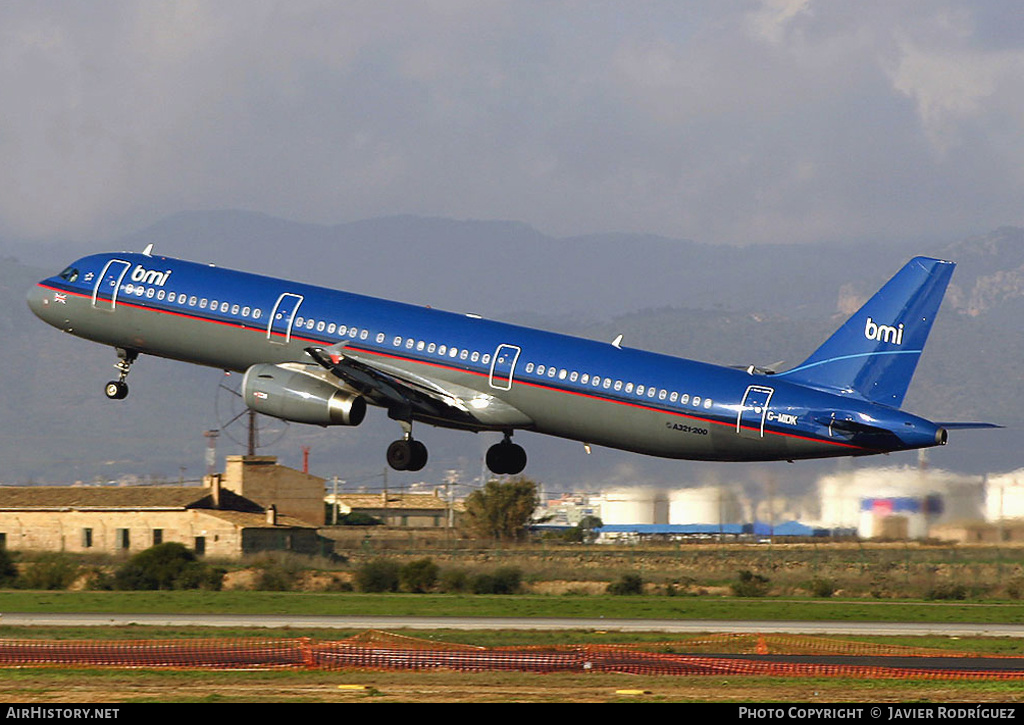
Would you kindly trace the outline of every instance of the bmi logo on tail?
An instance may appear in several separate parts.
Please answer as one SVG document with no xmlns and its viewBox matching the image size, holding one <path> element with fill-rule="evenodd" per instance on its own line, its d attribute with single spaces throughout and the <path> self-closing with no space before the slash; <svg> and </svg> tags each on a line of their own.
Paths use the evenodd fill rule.
<svg viewBox="0 0 1024 725">
<path fill-rule="evenodd" d="M 889 343 L 902 346 L 904 325 L 905 324 L 901 323 L 897 326 L 885 325 L 880 325 L 874 322 L 870 316 L 867 318 L 864 335 L 867 339 Z"/>
</svg>

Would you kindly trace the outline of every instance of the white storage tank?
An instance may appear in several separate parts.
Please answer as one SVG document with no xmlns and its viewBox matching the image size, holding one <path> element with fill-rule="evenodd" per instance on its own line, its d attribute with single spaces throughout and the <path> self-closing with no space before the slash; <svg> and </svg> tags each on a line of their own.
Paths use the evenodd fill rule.
<svg viewBox="0 0 1024 725">
<path fill-rule="evenodd" d="M 640 487 L 611 490 L 604 492 L 601 497 L 600 516 L 602 523 L 612 525 L 643 524 L 668 524 L 668 501 L 665 492 L 659 489 Z"/>
<path fill-rule="evenodd" d="M 698 524 L 740 523 L 742 518 L 737 496 L 730 490 L 716 486 L 703 486 L 699 487 L 673 490 L 668 497 L 668 523 L 673 525 Z"/>
</svg>

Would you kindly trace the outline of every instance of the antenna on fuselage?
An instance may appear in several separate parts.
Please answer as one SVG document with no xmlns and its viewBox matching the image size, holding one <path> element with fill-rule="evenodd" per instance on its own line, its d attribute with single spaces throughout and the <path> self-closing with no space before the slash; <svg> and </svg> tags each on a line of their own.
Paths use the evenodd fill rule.
<svg viewBox="0 0 1024 725">
<path fill-rule="evenodd" d="M 146 246 L 142 252 L 142 255 L 145 256 L 150 257 L 154 246 L 153 242 L 146 245 Z"/>
<path fill-rule="evenodd" d="M 618 349 L 621 349 L 621 343 L 623 339 L 623 334 L 619 334 L 613 341 L 611 344 Z"/>
</svg>

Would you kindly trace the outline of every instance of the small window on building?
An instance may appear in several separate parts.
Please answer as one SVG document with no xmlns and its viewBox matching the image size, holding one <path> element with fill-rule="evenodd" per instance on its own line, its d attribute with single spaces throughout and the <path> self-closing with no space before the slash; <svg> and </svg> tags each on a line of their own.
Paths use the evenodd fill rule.
<svg viewBox="0 0 1024 725">
<path fill-rule="evenodd" d="M 125 550 L 130 549 L 130 540 L 129 529 L 125 528 L 120 528 L 116 530 L 116 542 L 117 548 Z"/>
<path fill-rule="evenodd" d="M 152 544 L 155 546 L 163 543 L 163 529 L 152 529 Z"/>
<path fill-rule="evenodd" d="M 194 539 L 194 550 L 196 555 L 201 556 L 205 554 L 206 538 L 205 536 L 196 536 Z"/>
<path fill-rule="evenodd" d="M 82 548 L 91 548 L 93 545 L 93 532 L 92 528 L 82 528 Z"/>
</svg>

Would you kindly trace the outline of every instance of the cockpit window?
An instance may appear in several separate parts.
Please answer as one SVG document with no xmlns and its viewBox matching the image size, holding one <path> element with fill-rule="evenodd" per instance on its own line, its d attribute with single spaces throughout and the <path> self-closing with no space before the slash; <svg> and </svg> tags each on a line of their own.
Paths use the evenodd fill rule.
<svg viewBox="0 0 1024 725">
<path fill-rule="evenodd" d="M 74 267 L 68 267 L 57 276 L 66 281 L 72 283 L 78 280 L 79 274 L 79 270 Z"/>
</svg>

